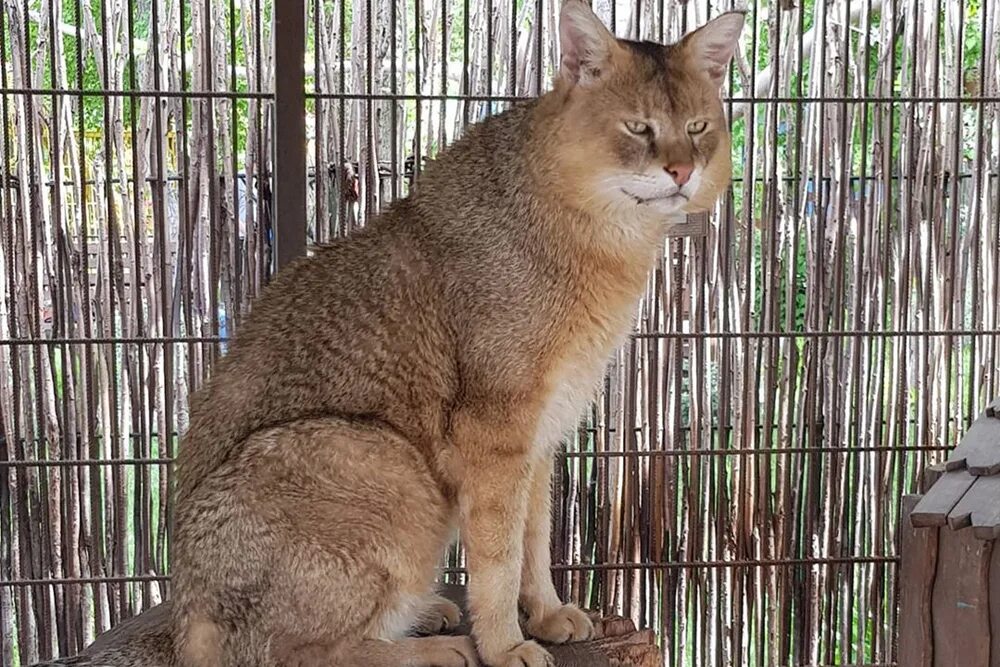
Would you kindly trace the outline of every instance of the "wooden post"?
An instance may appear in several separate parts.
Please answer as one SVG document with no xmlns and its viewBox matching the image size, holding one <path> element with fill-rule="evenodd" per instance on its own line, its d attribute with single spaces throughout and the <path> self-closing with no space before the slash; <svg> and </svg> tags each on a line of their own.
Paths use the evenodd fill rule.
<svg viewBox="0 0 1000 667">
<path fill-rule="evenodd" d="M 994 410 L 976 420 L 945 463 L 932 466 L 923 473 L 922 495 L 904 496 L 899 528 L 901 565 L 899 578 L 900 594 L 897 655 L 899 667 L 1000 667 L 1000 548 L 996 545 L 1000 534 L 1000 452 L 1000 420 Z"/>
<path fill-rule="evenodd" d="M 900 609 L 898 623 L 898 662 L 900 666 L 915 667 L 933 667 L 933 644 L 931 600 L 937 560 L 938 528 L 916 528 L 911 525 L 910 516 L 920 497 L 916 495 L 904 496 L 902 504 L 903 510 L 899 526 L 901 555 L 900 580 Z"/>
<path fill-rule="evenodd" d="M 274 164 L 273 168 L 275 207 L 274 229 L 275 271 L 282 269 L 295 258 L 305 254 L 306 246 L 306 148 L 305 125 L 305 11 L 304 0 L 282 0 L 274 4 L 275 120 Z"/>
</svg>

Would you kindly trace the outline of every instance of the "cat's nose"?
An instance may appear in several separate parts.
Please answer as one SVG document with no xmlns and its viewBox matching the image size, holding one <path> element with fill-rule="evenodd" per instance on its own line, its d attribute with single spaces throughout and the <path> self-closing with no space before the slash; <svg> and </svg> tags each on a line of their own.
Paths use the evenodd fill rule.
<svg viewBox="0 0 1000 667">
<path fill-rule="evenodd" d="M 671 176 L 678 187 L 683 187 L 689 180 L 694 168 L 693 164 L 687 163 L 673 163 L 665 166 L 665 171 Z"/>
</svg>

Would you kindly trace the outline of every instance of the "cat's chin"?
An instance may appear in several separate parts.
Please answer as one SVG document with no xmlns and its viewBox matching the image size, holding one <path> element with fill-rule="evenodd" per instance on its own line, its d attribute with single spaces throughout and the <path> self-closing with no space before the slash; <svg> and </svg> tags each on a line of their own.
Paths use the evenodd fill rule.
<svg viewBox="0 0 1000 667">
<path fill-rule="evenodd" d="M 685 209 L 690 202 L 686 196 L 680 194 L 676 194 L 671 196 L 635 204 L 635 211 L 638 216 L 646 218 L 668 219 L 678 215 L 682 221 L 685 215 Z"/>
</svg>

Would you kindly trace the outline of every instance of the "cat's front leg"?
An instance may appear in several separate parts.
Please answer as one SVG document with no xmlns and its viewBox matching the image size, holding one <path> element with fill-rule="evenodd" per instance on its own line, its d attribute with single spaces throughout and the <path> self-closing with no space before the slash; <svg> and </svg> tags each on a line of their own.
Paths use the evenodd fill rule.
<svg viewBox="0 0 1000 667">
<path fill-rule="evenodd" d="M 453 415 L 452 434 L 461 459 L 459 498 L 461 530 L 466 551 L 469 580 L 467 591 L 474 635 L 480 656 L 489 667 L 547 667 L 552 664 L 551 655 L 535 642 L 523 637 L 518 618 L 518 597 L 522 563 L 525 519 L 530 491 L 531 467 L 527 451 L 511 443 L 526 442 L 524 434 L 508 432 L 501 426 L 513 411 L 505 411 L 492 418 L 469 412 Z"/>
<path fill-rule="evenodd" d="M 551 480 L 553 468 L 553 457 L 547 456 L 536 461 L 532 468 L 524 537 L 524 555 L 520 591 L 520 602 L 528 616 L 527 629 L 530 635 L 541 640 L 556 643 L 585 640 L 591 638 L 594 632 L 593 623 L 587 615 L 574 605 L 562 603 L 554 587 L 551 574 L 550 536 L 551 530 Z"/>
</svg>

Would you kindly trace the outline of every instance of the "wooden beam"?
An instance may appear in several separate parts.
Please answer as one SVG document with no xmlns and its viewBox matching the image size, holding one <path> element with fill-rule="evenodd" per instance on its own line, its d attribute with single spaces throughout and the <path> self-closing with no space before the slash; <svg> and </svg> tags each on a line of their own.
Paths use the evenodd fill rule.
<svg viewBox="0 0 1000 667">
<path fill-rule="evenodd" d="M 900 609 L 898 621 L 898 664 L 913 667 L 933 667 L 933 635 L 931 605 L 937 562 L 938 528 L 914 528 L 907 518 L 921 498 L 916 495 L 907 495 L 902 498 L 902 513 L 899 525 L 901 557 L 899 581 L 900 591 Z"/>
<path fill-rule="evenodd" d="M 973 422 L 956 447 L 948 456 L 947 465 L 951 467 L 966 467 L 972 475 L 986 476 L 1000 474 L 1000 420 L 983 414 Z"/>
<path fill-rule="evenodd" d="M 974 482 L 976 478 L 964 470 L 952 470 L 943 474 L 919 501 L 910 516 L 912 526 L 917 527 L 942 526 L 947 525 L 947 518 L 952 509 L 956 506 Z"/>
<path fill-rule="evenodd" d="M 985 667 L 990 664 L 990 604 L 988 590 L 993 542 L 978 540 L 970 531 L 939 530 L 937 564 L 932 601 L 934 667 Z"/>
<path fill-rule="evenodd" d="M 306 252 L 306 177 L 305 84 L 304 64 L 305 52 L 305 0 L 282 0 L 274 4 L 274 66 L 275 70 L 274 137 L 274 226 L 275 270 L 279 270 Z"/>
<path fill-rule="evenodd" d="M 1000 538 L 1000 476 L 986 476 L 976 478 L 974 483 L 950 512 L 948 516 L 948 524 L 954 531 L 972 526 L 974 535 L 980 539 L 989 540 Z"/>
</svg>

